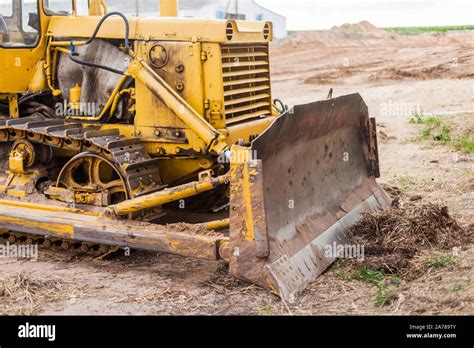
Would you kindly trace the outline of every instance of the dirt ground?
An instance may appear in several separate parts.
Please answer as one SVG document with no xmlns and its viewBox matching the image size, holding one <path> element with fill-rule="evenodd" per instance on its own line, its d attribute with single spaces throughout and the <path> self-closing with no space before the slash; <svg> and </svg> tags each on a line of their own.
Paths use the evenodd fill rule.
<svg viewBox="0 0 474 348">
<path fill-rule="evenodd" d="M 468 31 L 402 36 L 374 28 L 368 22 L 323 32 L 299 33 L 272 45 L 273 94 L 291 105 L 325 99 L 331 87 L 335 96 L 359 92 L 378 122 L 382 183 L 400 189 L 402 203 L 413 199 L 417 205 L 430 202 L 446 205 L 450 213 L 466 231 L 472 231 L 474 222 L 474 155 L 457 150 L 449 145 L 419 139 L 421 125 L 409 124 L 410 117 L 417 111 L 426 115 L 441 115 L 452 127 L 454 135 L 474 130 L 474 31 Z M 294 304 L 289 305 L 256 286 L 235 280 L 226 275 L 225 265 L 220 262 L 206 262 L 167 255 L 142 252 L 105 261 L 45 250 L 41 252 L 37 262 L 0 259 L 0 314 L 107 314 L 130 315 L 256 314 L 263 315 L 288 314 L 302 315 L 387 314 L 474 314 L 473 284 L 474 248 L 472 244 L 449 251 L 425 250 L 417 256 L 421 263 L 437 257 L 445 257 L 452 261 L 441 266 L 428 268 L 416 279 L 391 281 L 386 288 L 391 300 L 383 306 L 377 305 L 378 287 L 374 284 L 347 277 L 344 262 L 338 262 L 314 282 Z"/>
</svg>

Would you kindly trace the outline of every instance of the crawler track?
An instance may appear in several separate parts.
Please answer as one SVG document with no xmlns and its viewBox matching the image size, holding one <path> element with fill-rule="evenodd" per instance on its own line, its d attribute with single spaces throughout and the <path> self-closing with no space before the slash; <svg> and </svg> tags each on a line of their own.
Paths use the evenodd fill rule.
<svg viewBox="0 0 474 348">
<path fill-rule="evenodd" d="M 159 173 L 156 159 L 152 159 L 143 147 L 139 138 L 127 138 L 121 135 L 118 129 L 101 130 L 99 126 L 86 126 L 80 123 L 66 120 L 47 119 L 39 115 L 35 115 L 23 118 L 0 120 L 0 142 L 11 143 L 17 140 L 25 139 L 32 143 L 46 145 L 54 148 L 71 150 L 77 153 L 82 153 L 86 152 L 104 156 L 111 162 L 120 173 L 126 184 L 129 198 L 135 197 L 158 190 L 163 187 Z"/>
<path fill-rule="evenodd" d="M 63 239 L 42 236 L 11 231 L 6 231 L 0 234 L 0 244 L 6 245 L 8 243 L 11 245 L 15 244 L 18 245 L 20 244 L 33 245 L 37 244 L 40 248 L 49 249 L 64 250 L 75 253 L 95 257 L 100 257 L 116 251 L 118 247 L 111 246 Z"/>
<path fill-rule="evenodd" d="M 0 120 L 0 144 L 13 143 L 18 140 L 27 140 L 31 143 L 45 145 L 53 148 L 70 150 L 78 154 L 95 154 L 106 158 L 120 174 L 126 186 L 127 199 L 132 198 L 163 188 L 156 160 L 151 158 L 145 150 L 138 138 L 127 138 L 121 135 L 118 129 L 101 130 L 99 126 L 86 126 L 81 123 L 64 120 L 48 119 L 40 115 L 34 115 L 25 118 Z M 56 238 L 47 238 L 42 236 L 9 231 L 0 233 L 0 243 L 12 243 L 36 244 L 45 248 L 61 249 L 97 257 L 114 251 L 117 247 Z"/>
</svg>

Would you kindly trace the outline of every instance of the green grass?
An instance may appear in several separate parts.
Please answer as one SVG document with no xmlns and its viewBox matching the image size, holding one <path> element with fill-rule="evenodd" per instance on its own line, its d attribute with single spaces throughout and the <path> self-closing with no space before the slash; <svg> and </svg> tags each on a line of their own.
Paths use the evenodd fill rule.
<svg viewBox="0 0 474 348">
<path fill-rule="evenodd" d="M 468 138 L 464 136 L 459 139 L 455 140 L 453 144 L 456 150 L 461 151 L 467 153 L 473 153 L 474 151 L 474 140 Z"/>
<path fill-rule="evenodd" d="M 456 260 L 451 257 L 446 255 L 441 255 L 443 256 L 437 256 L 431 259 L 426 265 L 427 268 L 432 268 L 436 269 L 441 268 L 445 268 L 457 264 Z"/>
<path fill-rule="evenodd" d="M 446 32 L 456 30 L 474 30 L 474 25 L 461 25 L 457 26 L 439 26 L 417 27 L 396 27 L 382 28 L 390 32 L 395 32 L 404 35 L 418 35 L 423 33 L 432 32 Z M 321 32 L 325 30 L 289 30 L 288 33 L 289 36 L 295 35 L 302 32 Z M 360 33 L 356 32 L 356 36 L 363 36 L 363 33 L 361 31 Z M 349 25 L 342 25 L 342 27 L 351 26 Z"/>
<path fill-rule="evenodd" d="M 394 276 L 390 279 L 390 283 L 394 285 L 399 286 L 402 284 L 402 279 L 396 276 Z"/>
<path fill-rule="evenodd" d="M 375 271 L 369 270 L 365 268 L 360 268 L 355 271 L 352 276 L 353 279 L 364 282 L 370 284 L 375 285 L 378 289 L 375 301 L 376 306 L 381 307 L 388 305 L 390 301 L 390 297 L 387 291 L 387 286 L 385 273 L 382 271 Z"/>
<path fill-rule="evenodd" d="M 466 177 L 471 180 L 474 180 L 474 170 L 466 169 L 465 172 Z"/>
<path fill-rule="evenodd" d="M 396 177 L 397 182 L 401 189 L 405 191 L 406 190 L 413 186 L 417 185 L 417 181 L 414 177 L 407 175 L 401 175 Z"/>
<path fill-rule="evenodd" d="M 382 271 L 375 271 L 369 270 L 365 268 L 359 268 L 352 275 L 353 279 L 357 280 L 378 286 L 385 284 L 385 273 Z"/>
<path fill-rule="evenodd" d="M 424 125 L 422 132 L 422 138 L 425 140 L 431 139 L 437 141 L 443 142 L 445 143 L 451 141 L 451 135 L 450 137 L 451 128 L 449 125 L 445 124 L 441 117 L 436 116 L 428 117 L 423 117 L 420 113 L 415 113 L 410 120 L 409 123 L 413 124 Z"/>
<path fill-rule="evenodd" d="M 335 277 L 342 280 L 346 281 L 350 281 L 351 280 L 351 276 L 347 271 L 348 259 L 344 258 L 338 258 L 333 265 L 334 273 Z"/>
<path fill-rule="evenodd" d="M 423 114 L 417 111 L 415 111 L 412 115 L 412 116 L 409 121 L 410 124 L 424 124 L 425 121 L 424 120 Z"/>
<path fill-rule="evenodd" d="M 404 35 L 416 35 L 429 32 L 446 32 L 454 30 L 474 30 L 474 25 L 462 25 L 458 26 L 440 26 L 418 27 L 400 27 L 384 28 L 388 31 L 395 32 Z"/>
<path fill-rule="evenodd" d="M 424 117 L 421 113 L 415 112 L 409 121 L 410 124 L 423 125 L 420 138 L 423 140 L 431 140 L 443 144 L 452 146 L 455 149 L 467 153 L 474 153 L 474 139 L 472 138 L 472 134 L 465 134 L 461 136 L 455 137 L 451 134 L 451 127 L 442 117 L 438 116 Z"/>
</svg>

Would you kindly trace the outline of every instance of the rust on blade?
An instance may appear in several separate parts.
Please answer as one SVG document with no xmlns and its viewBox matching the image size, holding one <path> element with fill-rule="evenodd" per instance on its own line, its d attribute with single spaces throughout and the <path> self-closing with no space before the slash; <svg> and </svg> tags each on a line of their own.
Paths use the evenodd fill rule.
<svg viewBox="0 0 474 348">
<path fill-rule="evenodd" d="M 271 289 L 285 298 L 291 300 L 334 261 L 334 257 L 328 257 L 324 247 L 333 243 L 345 243 L 346 230 L 367 210 L 378 210 L 389 204 L 389 198 L 374 180 L 379 174 L 375 122 L 369 119 L 367 107 L 359 94 L 355 94 L 329 100 L 297 106 L 289 113 L 277 119 L 273 125 L 252 144 L 262 168 L 263 186 L 250 194 L 263 196 L 264 214 L 269 242 L 269 257 L 264 259 L 258 258 L 249 241 L 241 240 L 238 225 L 232 225 L 232 221 L 248 214 L 248 209 L 242 204 L 239 194 L 231 195 L 231 244 L 234 250 L 230 260 L 230 270 L 233 275 L 253 282 Z M 237 176 L 236 185 L 245 180 L 244 176 Z"/>
<path fill-rule="evenodd" d="M 261 259 L 269 257 L 269 245 L 268 232 L 265 213 L 263 187 L 262 164 L 260 160 L 252 160 L 232 165 L 230 174 L 231 180 L 231 209 L 233 212 L 230 221 L 230 233 L 236 232 L 233 238 L 239 240 L 240 247 L 234 250 L 234 254 L 250 252 L 253 257 Z"/>
</svg>

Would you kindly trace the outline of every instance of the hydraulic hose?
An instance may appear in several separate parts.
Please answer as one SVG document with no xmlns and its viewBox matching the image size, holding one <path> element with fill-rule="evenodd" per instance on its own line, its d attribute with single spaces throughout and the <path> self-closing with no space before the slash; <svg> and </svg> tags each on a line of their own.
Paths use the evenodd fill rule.
<svg viewBox="0 0 474 348">
<path fill-rule="evenodd" d="M 279 106 L 281 107 L 276 109 L 280 112 L 280 116 L 281 115 L 285 114 L 288 110 L 288 105 L 284 104 L 282 100 L 278 99 L 275 99 L 273 103 L 276 106 L 280 105 Z"/>
<path fill-rule="evenodd" d="M 51 95 L 51 90 L 40 90 L 42 91 L 32 92 L 34 93 L 29 93 L 21 97 L 18 102 L 20 105 L 30 100 L 34 99 L 38 97 L 48 96 Z"/>
<path fill-rule="evenodd" d="M 118 12 L 112 12 L 102 17 L 97 26 L 93 34 L 84 44 L 87 45 L 91 43 L 95 40 L 97 35 L 103 24 L 109 17 L 114 16 L 118 16 L 122 18 L 124 22 L 125 26 L 125 34 L 124 43 L 126 48 L 130 54 L 134 55 L 133 51 L 129 43 L 129 24 L 127 19 L 122 13 Z M 125 71 L 121 71 L 113 68 L 90 62 L 87 62 L 75 57 L 75 50 L 74 41 L 71 41 L 71 45 L 69 57 L 70 60 L 78 64 L 86 66 L 105 70 L 114 73 L 121 75 L 125 75 Z"/>
</svg>

